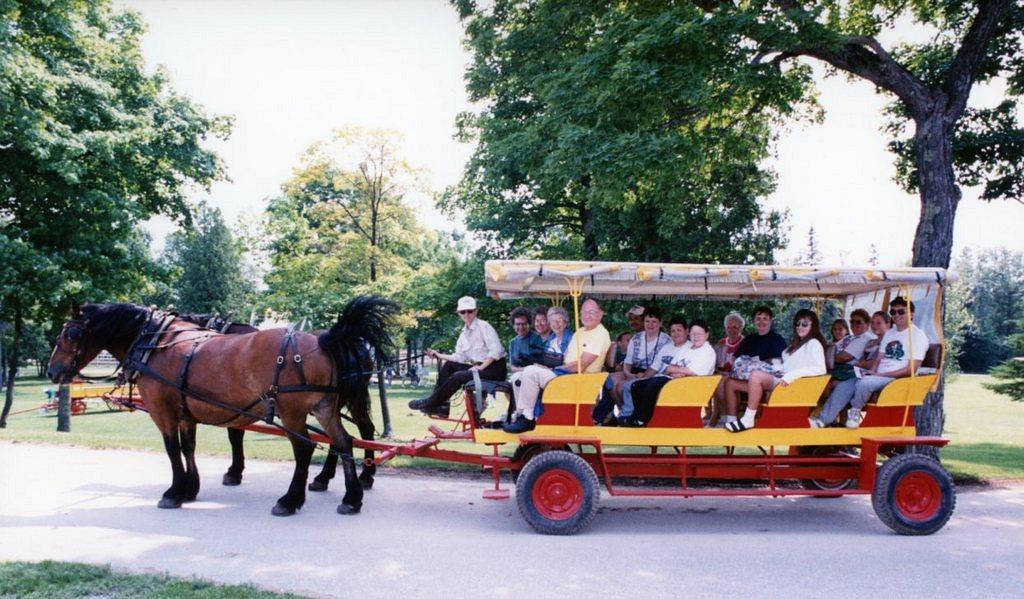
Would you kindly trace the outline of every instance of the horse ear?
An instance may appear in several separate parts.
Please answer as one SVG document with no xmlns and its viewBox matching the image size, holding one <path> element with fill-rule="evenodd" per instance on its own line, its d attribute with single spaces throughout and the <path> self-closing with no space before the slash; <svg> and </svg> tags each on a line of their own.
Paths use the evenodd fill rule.
<svg viewBox="0 0 1024 599">
<path fill-rule="evenodd" d="M 72 319 L 79 319 L 81 316 L 81 307 L 77 300 L 72 300 L 71 309 Z"/>
</svg>

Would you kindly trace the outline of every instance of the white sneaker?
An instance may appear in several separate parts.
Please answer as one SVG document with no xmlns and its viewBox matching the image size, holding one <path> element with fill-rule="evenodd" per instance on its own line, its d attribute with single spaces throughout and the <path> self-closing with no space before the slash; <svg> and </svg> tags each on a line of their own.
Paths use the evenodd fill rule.
<svg viewBox="0 0 1024 599">
<path fill-rule="evenodd" d="M 849 408 L 847 414 L 846 427 L 850 429 L 856 429 L 860 427 L 863 417 L 861 410 L 856 408 Z"/>
<path fill-rule="evenodd" d="M 825 428 L 825 424 L 817 418 L 812 417 L 808 419 L 809 424 L 811 429 L 816 429 Z"/>
</svg>

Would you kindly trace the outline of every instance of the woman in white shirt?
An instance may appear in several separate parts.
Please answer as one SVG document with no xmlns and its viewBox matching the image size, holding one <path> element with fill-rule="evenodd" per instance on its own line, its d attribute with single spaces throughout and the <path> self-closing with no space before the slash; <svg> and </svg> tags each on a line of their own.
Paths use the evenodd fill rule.
<svg viewBox="0 0 1024 599">
<path fill-rule="evenodd" d="M 747 408 L 742 418 L 726 423 L 725 428 L 731 432 L 740 432 L 754 427 L 757 411 L 764 394 L 779 385 L 785 386 L 802 377 L 822 375 L 826 373 L 824 346 L 824 340 L 821 334 L 818 316 L 810 309 L 800 309 L 794 317 L 794 333 L 792 341 L 782 355 L 781 370 L 776 365 L 773 371 L 754 371 L 748 381 L 730 379 L 726 386 L 727 414 L 735 416 L 738 406 L 738 392 L 747 391 Z"/>
</svg>

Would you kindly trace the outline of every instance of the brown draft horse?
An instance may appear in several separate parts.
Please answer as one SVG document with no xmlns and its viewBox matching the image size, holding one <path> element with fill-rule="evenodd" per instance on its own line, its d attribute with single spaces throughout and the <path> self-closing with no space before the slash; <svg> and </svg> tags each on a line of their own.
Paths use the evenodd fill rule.
<svg viewBox="0 0 1024 599">
<path fill-rule="evenodd" d="M 244 443 L 245 430 L 240 428 L 227 428 L 228 436 L 231 449 L 232 461 L 222 478 L 222 484 L 226 486 L 236 486 L 241 484 L 245 464 Z M 181 320 L 190 322 L 223 334 L 232 335 L 253 333 L 259 331 L 255 327 L 241 323 L 231 321 L 213 314 L 200 314 L 188 313 L 177 316 Z M 359 406 L 369 405 L 369 399 L 363 400 L 359 398 L 341 398 L 340 406 L 348 406 L 350 418 L 357 427 L 363 440 L 373 440 L 375 429 L 369 412 L 360 412 Z M 308 486 L 308 490 L 316 492 L 325 491 L 336 473 L 338 458 L 337 453 L 328 453 L 321 471 Z M 358 479 L 364 489 L 372 489 L 376 467 L 372 462 L 375 453 L 367 448 L 364 452 L 364 462 Z M 368 354 L 361 370 L 368 373 L 373 367 L 373 361 Z M 323 334 L 324 330 L 310 331 L 314 335 Z M 367 382 L 371 378 L 367 375 Z"/>
<path fill-rule="evenodd" d="M 276 516 L 290 515 L 303 506 L 308 469 L 314 448 L 308 438 L 306 415 L 312 413 L 331 440 L 331 449 L 342 457 L 346 491 L 337 512 L 350 515 L 361 511 L 363 493 L 352 456 L 352 440 L 340 422 L 340 398 L 358 399 L 368 413 L 369 396 L 365 377 L 360 368 L 371 348 L 386 356 L 393 345 L 388 331 L 398 307 L 393 301 L 364 295 L 348 302 L 332 328 L 318 336 L 275 329 L 240 335 L 220 335 L 166 313 L 131 304 L 94 304 L 72 309 L 72 318 L 64 325 L 51 357 L 48 375 L 55 383 L 67 382 L 104 348 L 121 361 L 126 374 L 138 373 L 137 386 L 152 419 L 162 435 L 172 470 L 172 482 L 157 506 L 172 509 L 196 498 L 200 484 L 194 456 L 197 423 L 225 426 L 250 424 L 274 411 L 289 434 L 296 463 L 290 486 L 271 511 Z"/>
</svg>

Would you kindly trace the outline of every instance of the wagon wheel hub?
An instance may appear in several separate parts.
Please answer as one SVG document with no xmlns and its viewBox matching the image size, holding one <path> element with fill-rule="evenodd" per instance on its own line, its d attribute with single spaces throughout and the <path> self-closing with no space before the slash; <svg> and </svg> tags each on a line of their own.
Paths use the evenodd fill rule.
<svg viewBox="0 0 1024 599">
<path fill-rule="evenodd" d="M 552 469 L 540 475 L 532 489 L 532 500 L 538 511 L 543 517 L 553 520 L 565 520 L 570 518 L 580 510 L 583 504 L 584 496 L 584 490 L 578 478 L 568 471 L 561 469 Z"/>
<path fill-rule="evenodd" d="M 933 517 L 940 509 L 942 498 L 942 493 L 936 480 L 925 472 L 911 472 L 902 477 L 897 484 L 895 491 L 895 503 L 900 512 L 905 518 L 915 521 L 924 521 Z"/>
</svg>

